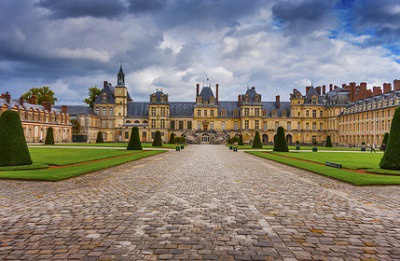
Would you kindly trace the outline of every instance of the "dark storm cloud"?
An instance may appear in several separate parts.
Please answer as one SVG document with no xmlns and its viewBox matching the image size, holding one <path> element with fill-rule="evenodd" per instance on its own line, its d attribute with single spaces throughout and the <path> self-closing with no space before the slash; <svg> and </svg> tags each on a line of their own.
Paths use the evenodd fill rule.
<svg viewBox="0 0 400 261">
<path fill-rule="evenodd" d="M 278 24 L 282 25 L 284 29 L 293 34 L 302 34 L 323 28 L 330 27 L 335 24 L 332 13 L 336 2 L 336 0 L 296 0 L 287 0 L 283 1 L 278 1 L 272 8 L 273 15 Z"/>
<path fill-rule="evenodd" d="M 37 6 L 49 10 L 53 18 L 61 19 L 65 18 L 74 17 L 83 17 L 87 16 L 100 18 L 101 17 L 112 18 L 116 17 L 124 12 L 125 8 L 124 3 L 120 0 L 95 0 L 97 1 L 89 0 L 70 0 L 66 1 L 52 0 L 42 0 L 37 3 Z"/>
<path fill-rule="evenodd" d="M 354 8 L 350 14 L 354 19 L 352 24 L 356 33 L 374 34 L 379 37 L 372 38 L 367 42 L 370 44 L 383 44 L 381 43 L 391 44 L 398 43 L 400 35 L 400 2 L 397 0 L 382 0 L 378 1 L 374 0 L 366 0 L 364 1 L 358 1 L 354 3 Z"/>
<path fill-rule="evenodd" d="M 129 0 L 128 11 L 132 13 L 144 13 L 156 11 L 162 9 L 166 4 L 166 0 Z"/>
</svg>

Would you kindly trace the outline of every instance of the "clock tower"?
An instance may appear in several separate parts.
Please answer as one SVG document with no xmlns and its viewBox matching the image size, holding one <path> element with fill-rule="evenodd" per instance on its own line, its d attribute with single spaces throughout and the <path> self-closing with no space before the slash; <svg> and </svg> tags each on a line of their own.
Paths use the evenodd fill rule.
<svg viewBox="0 0 400 261">
<path fill-rule="evenodd" d="M 121 125 L 123 124 L 123 120 L 127 115 L 127 104 L 128 96 L 127 89 L 125 85 L 125 75 L 122 68 L 122 65 L 120 65 L 120 69 L 117 75 L 117 84 L 115 87 L 115 106 L 116 126 Z"/>
</svg>

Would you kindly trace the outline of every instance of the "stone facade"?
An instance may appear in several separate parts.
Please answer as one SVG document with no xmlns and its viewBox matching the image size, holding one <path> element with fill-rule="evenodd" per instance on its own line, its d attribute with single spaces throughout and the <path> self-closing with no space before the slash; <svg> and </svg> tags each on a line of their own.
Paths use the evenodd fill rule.
<svg viewBox="0 0 400 261">
<path fill-rule="evenodd" d="M 290 102 L 280 101 L 280 96 L 276 96 L 275 101 L 262 101 L 262 95 L 256 91 L 255 87 L 248 88 L 244 94 L 240 94 L 237 101 L 220 101 L 218 96 L 219 88 L 218 84 L 214 87 L 208 84 L 204 86 L 196 85 L 196 95 L 193 102 L 169 102 L 168 94 L 159 89 L 150 95 L 148 102 L 141 102 L 133 101 L 125 85 L 125 76 L 121 67 L 117 77 L 118 84 L 114 87 L 109 82 L 104 82 L 101 94 L 97 97 L 91 117 L 97 119 L 97 125 L 92 127 L 97 131 L 102 130 L 105 141 L 114 142 L 128 142 L 132 126 L 139 127 L 142 142 L 151 142 L 156 131 L 161 131 L 164 142 L 168 142 L 171 133 L 185 136 L 189 143 L 223 143 L 230 137 L 237 135 L 242 135 L 245 143 L 251 143 L 256 131 L 260 131 L 260 136 L 264 144 L 273 143 L 277 127 L 284 126 L 287 142 L 292 143 L 298 141 L 305 144 L 311 144 L 315 139 L 319 144 L 323 144 L 329 134 L 334 144 L 346 146 L 359 146 L 362 142 L 379 144 L 383 137 L 384 133 L 389 131 L 391 118 L 400 98 L 400 82 L 395 79 L 393 91 L 390 84 L 385 83 L 383 89 L 375 86 L 372 91 L 367 89 L 366 83 L 362 83 L 357 87 L 355 83 L 345 84 L 340 88 L 331 84 L 328 90 L 325 85 L 316 87 L 307 86 L 304 95 L 296 89 L 290 94 Z M 96 136 L 92 135 L 88 141 L 94 141 Z"/>
</svg>

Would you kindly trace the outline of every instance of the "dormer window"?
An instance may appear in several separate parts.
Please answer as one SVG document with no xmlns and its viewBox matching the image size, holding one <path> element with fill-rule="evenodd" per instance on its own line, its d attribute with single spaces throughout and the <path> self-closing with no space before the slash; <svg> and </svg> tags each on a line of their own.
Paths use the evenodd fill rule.
<svg viewBox="0 0 400 261">
<path fill-rule="evenodd" d="M 221 117 L 226 117 L 226 111 L 227 110 L 223 109 L 221 111 Z"/>
<path fill-rule="evenodd" d="M 317 104 L 317 98 L 312 98 L 312 104 Z"/>
<path fill-rule="evenodd" d="M 107 98 L 107 94 L 105 92 L 102 96 L 102 103 L 107 103 L 108 102 Z"/>
<path fill-rule="evenodd" d="M 239 113 L 237 109 L 235 109 L 233 113 L 233 114 L 234 117 L 238 117 L 239 115 Z"/>
<path fill-rule="evenodd" d="M 262 110 L 262 115 L 263 117 L 267 117 L 267 111 L 266 110 Z"/>
</svg>

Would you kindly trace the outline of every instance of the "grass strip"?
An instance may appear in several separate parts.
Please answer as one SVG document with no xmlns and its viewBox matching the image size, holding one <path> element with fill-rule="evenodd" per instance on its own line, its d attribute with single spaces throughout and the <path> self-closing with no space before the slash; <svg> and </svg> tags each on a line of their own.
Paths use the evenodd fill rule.
<svg viewBox="0 0 400 261">
<path fill-rule="evenodd" d="M 362 174 L 350 171 L 323 166 L 304 161 L 300 159 L 296 159 L 283 157 L 277 154 L 267 152 L 251 151 L 246 153 L 271 160 L 295 167 L 306 170 L 336 179 L 359 186 L 374 185 L 400 185 L 400 177 L 398 176 L 381 175 L 371 174 Z"/>
<path fill-rule="evenodd" d="M 121 142 L 121 143 L 116 142 L 96 143 L 82 143 L 75 142 L 71 143 L 63 143 L 57 144 L 54 146 L 60 147 L 67 146 L 86 147 L 122 147 L 126 148 L 128 144 L 128 143 Z M 174 144 L 169 144 L 167 143 L 162 146 L 152 146 L 152 143 L 142 143 L 142 147 L 145 148 L 160 148 L 171 149 L 175 149 L 176 145 Z M 43 146 L 42 144 L 40 145 L 33 145 L 32 143 L 31 147 L 39 146 Z M 187 146 L 186 143 L 185 146 Z"/>
</svg>

